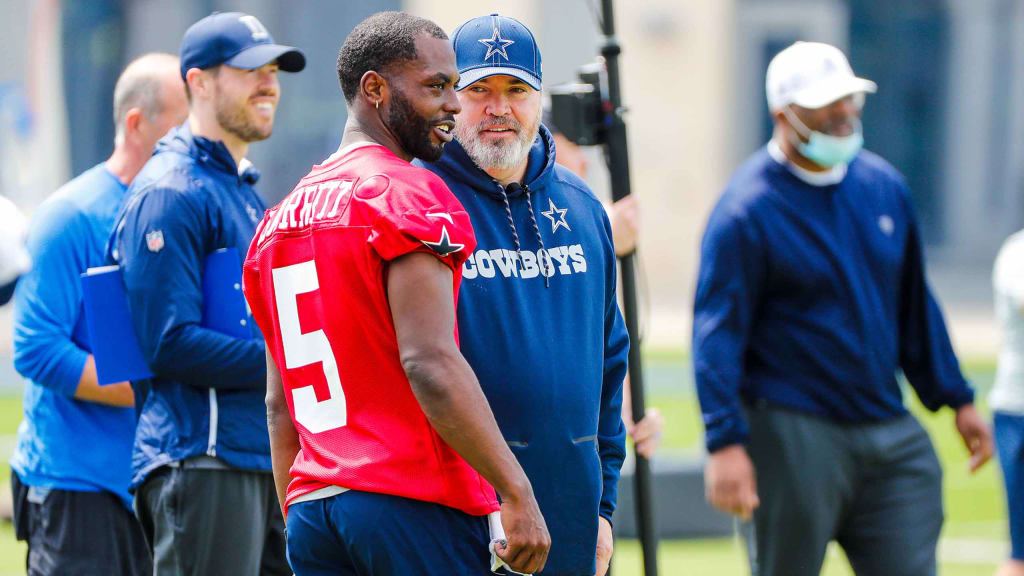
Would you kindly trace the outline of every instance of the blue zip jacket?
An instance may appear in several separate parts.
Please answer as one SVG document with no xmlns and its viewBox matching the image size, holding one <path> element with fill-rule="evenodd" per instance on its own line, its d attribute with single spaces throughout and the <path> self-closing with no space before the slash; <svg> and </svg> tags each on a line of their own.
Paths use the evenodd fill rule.
<svg viewBox="0 0 1024 576">
<path fill-rule="evenodd" d="M 105 265 L 104 248 L 125 195 L 125 186 L 101 163 L 64 185 L 37 209 L 29 235 L 29 249 L 35 265 L 18 281 L 14 310 L 14 366 L 27 379 L 23 400 L 23 416 L 10 466 L 27 486 L 86 492 L 108 491 L 119 496 L 130 510 L 131 451 L 136 423 L 136 410 L 82 401 L 73 398 L 91 348 L 83 314 L 80 274 L 90 267 Z"/>
<path fill-rule="evenodd" d="M 900 174 L 881 158 L 864 150 L 850 163 L 843 181 L 831 186 L 812 186 L 797 178 L 763 148 L 739 169 L 712 211 L 703 239 L 694 311 L 693 360 L 709 452 L 747 440 L 748 430 L 741 411 L 741 402 L 764 403 L 818 415 L 840 422 L 857 423 L 886 420 L 906 414 L 896 373 L 901 368 L 925 406 L 934 411 L 945 405 L 955 408 L 971 402 L 974 397 L 960 371 L 939 309 L 926 284 L 921 240 L 906 185 Z"/>
<path fill-rule="evenodd" d="M 121 266 L 133 322 L 142 353 L 155 376 L 140 415 L 133 455 L 133 485 L 137 487 L 154 468 L 202 454 L 216 456 L 232 467 L 251 470 L 271 470 L 264 398 L 266 370 L 263 339 L 251 318 L 249 324 L 255 338 L 241 340 L 201 327 L 202 313 L 201 270 L 206 257 L 219 248 L 236 247 L 240 266 L 266 205 L 251 186 L 259 176 L 251 167 L 241 173 L 224 144 L 192 135 L 187 123 L 172 130 L 157 144 L 154 155 L 132 183 L 108 248 L 108 257 Z"/>
<path fill-rule="evenodd" d="M 507 214 L 501 186 L 472 162 L 458 142 L 448 143 L 441 161 L 422 165 L 438 174 L 467 209 L 477 236 L 477 248 L 464 265 L 458 308 L 458 321 L 461 349 L 478 378 L 506 441 L 529 477 L 553 542 L 543 575 L 593 575 L 598 515 L 612 520 L 620 469 L 625 453 L 625 431 L 621 419 L 622 383 L 626 370 L 628 338 L 616 299 L 616 264 L 609 222 L 602 206 L 582 180 L 554 162 L 555 148 L 545 127 L 531 150 L 525 182 L 529 192 L 516 192 L 507 197 L 514 229 Z M 540 239 L 551 260 L 542 257 Z"/>
</svg>

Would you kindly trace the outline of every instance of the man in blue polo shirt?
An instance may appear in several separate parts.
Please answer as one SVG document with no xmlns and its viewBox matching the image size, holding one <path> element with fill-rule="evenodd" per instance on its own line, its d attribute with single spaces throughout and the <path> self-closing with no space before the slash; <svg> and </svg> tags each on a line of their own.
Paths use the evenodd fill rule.
<svg viewBox="0 0 1024 576">
<path fill-rule="evenodd" d="M 947 405 L 956 411 L 956 427 L 971 452 L 970 468 L 974 471 L 992 456 L 991 433 L 973 408 L 973 392 L 961 375 L 939 310 L 926 284 L 921 241 L 905 181 L 891 165 L 862 148 L 860 115 L 865 93 L 875 91 L 875 83 L 856 77 L 841 51 L 826 44 L 799 42 L 779 53 L 767 68 L 767 96 L 775 127 L 771 141 L 738 169 L 711 214 L 703 240 L 694 312 L 693 359 L 709 454 L 705 486 L 712 505 L 754 521 L 749 543 L 752 573 L 762 576 L 818 575 L 828 542 L 836 539 L 858 574 L 920 576 L 936 574 L 935 550 L 942 523 L 941 469 L 927 434 L 903 406 L 897 371 L 902 370 L 924 405 L 933 411 Z"/>
<path fill-rule="evenodd" d="M 128 186 L 152 153 L 156 141 L 188 113 L 184 87 L 178 75 L 178 59 L 168 54 L 148 54 L 131 63 L 120 76 L 114 92 L 115 148 L 110 158 L 67 183 L 40 206 L 33 220 L 28 243 L 35 265 L 17 284 L 14 312 L 14 367 L 27 379 L 24 396 L 24 415 L 11 463 L 17 538 L 28 541 L 28 574 L 151 574 L 151 558 L 130 507 L 130 455 L 136 420 L 133 392 L 128 382 L 99 386 L 83 316 L 80 274 L 90 267 L 104 265 L 104 247 Z"/>
</svg>

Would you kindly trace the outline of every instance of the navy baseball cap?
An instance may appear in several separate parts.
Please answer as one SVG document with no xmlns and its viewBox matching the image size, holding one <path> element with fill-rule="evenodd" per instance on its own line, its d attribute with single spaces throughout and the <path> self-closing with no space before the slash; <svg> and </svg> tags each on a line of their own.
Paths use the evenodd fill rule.
<svg viewBox="0 0 1024 576">
<path fill-rule="evenodd" d="M 269 32 L 255 16 L 237 12 L 215 12 L 190 26 L 183 36 L 180 53 L 182 79 L 190 68 L 206 69 L 222 64 L 241 69 L 253 69 L 261 67 L 276 60 L 281 70 L 287 72 L 300 72 L 305 66 L 305 55 L 297 48 L 275 44 Z"/>
<path fill-rule="evenodd" d="M 451 38 L 457 62 L 460 79 L 456 89 L 461 90 L 486 77 L 497 75 L 508 75 L 518 78 L 536 90 L 541 90 L 542 72 L 541 55 L 533 34 L 526 26 L 512 18 L 493 14 L 472 19 L 457 28 Z"/>
</svg>

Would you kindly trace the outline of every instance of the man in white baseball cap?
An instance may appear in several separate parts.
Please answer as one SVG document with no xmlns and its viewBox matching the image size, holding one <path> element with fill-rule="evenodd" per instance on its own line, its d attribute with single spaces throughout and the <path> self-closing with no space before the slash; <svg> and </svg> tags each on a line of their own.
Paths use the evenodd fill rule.
<svg viewBox="0 0 1024 576">
<path fill-rule="evenodd" d="M 710 216 L 703 241 L 694 313 L 693 360 L 710 456 L 705 473 L 706 495 L 715 507 L 754 522 L 745 525 L 752 574 L 760 576 L 811 576 L 820 572 L 828 542 L 840 543 L 857 574 L 935 576 L 936 546 L 943 521 L 940 467 L 928 435 L 904 406 L 897 374 L 902 370 L 924 406 L 935 411 L 947 405 L 956 411 L 956 427 L 971 452 L 969 467 L 973 472 L 991 457 L 993 438 L 973 407 L 973 392 L 959 370 L 939 308 L 926 285 L 921 240 L 904 178 L 882 158 L 864 150 L 860 119 L 865 94 L 876 91 L 875 83 L 855 76 L 843 52 L 824 43 L 798 42 L 779 53 L 767 67 L 766 90 L 775 128 L 770 142 L 739 168 Z"/>
</svg>

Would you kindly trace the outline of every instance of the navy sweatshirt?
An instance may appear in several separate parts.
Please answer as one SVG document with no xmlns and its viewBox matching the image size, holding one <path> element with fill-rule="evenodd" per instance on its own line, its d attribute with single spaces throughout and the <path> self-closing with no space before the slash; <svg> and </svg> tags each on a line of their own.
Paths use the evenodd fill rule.
<svg viewBox="0 0 1024 576">
<path fill-rule="evenodd" d="M 202 327 L 202 263 L 209 254 L 221 248 L 235 247 L 239 254 L 239 267 L 267 205 L 252 187 L 259 175 L 251 166 L 240 171 L 224 144 L 191 134 L 187 121 L 159 140 L 154 153 L 129 188 L 107 248 L 109 259 L 121 266 L 133 324 L 143 355 L 155 375 L 140 414 L 132 458 L 133 486 L 137 486 L 154 470 L 169 463 L 204 454 L 217 457 L 235 469 L 269 471 L 271 467 L 264 397 L 266 378 L 264 342 L 254 321 L 247 324 L 254 338 L 239 339 Z"/>
<path fill-rule="evenodd" d="M 956 408 L 973 401 L 973 392 L 962 377 L 939 309 L 926 284 L 921 241 L 905 181 L 894 168 L 873 153 L 862 151 L 849 165 L 846 176 L 836 185 L 812 186 L 799 179 L 762 149 L 739 168 L 712 212 L 703 239 L 694 311 L 693 362 L 709 452 L 746 440 L 748 432 L 741 410 L 742 401 L 788 408 L 846 423 L 860 423 L 890 419 L 906 413 L 896 375 L 901 368 L 925 406 L 934 411 L 945 405 Z"/>
<path fill-rule="evenodd" d="M 552 538 L 552 548 L 543 575 L 593 575 L 599 514 L 610 520 L 616 503 L 616 489 L 624 453 L 625 432 L 621 419 L 621 387 L 626 371 L 628 337 L 616 300 L 616 264 L 609 222 L 601 204 L 580 179 L 554 162 L 554 144 L 544 127 L 530 152 L 525 184 L 529 191 L 510 194 L 508 200 L 515 231 L 506 211 L 501 186 L 473 163 L 458 142 L 448 143 L 441 161 L 424 165 L 442 178 L 469 213 L 477 238 L 477 248 L 464 265 L 457 313 L 461 349 L 478 378 L 506 441 L 529 477 Z"/>
</svg>

